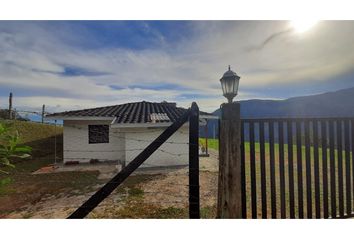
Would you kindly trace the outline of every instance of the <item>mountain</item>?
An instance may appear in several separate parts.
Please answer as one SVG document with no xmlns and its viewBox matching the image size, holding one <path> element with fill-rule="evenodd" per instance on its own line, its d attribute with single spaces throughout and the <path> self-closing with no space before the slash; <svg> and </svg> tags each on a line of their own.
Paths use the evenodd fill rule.
<svg viewBox="0 0 354 240">
<path fill-rule="evenodd" d="M 295 97 L 283 100 L 257 100 L 259 99 L 240 101 L 241 107 L 241 118 L 270 118 L 293 117 L 354 117 L 354 87 L 331 92 L 314 95 Z M 209 137 L 213 137 L 211 133 L 213 133 L 216 126 L 218 124 L 216 120 L 210 120 L 208 126 Z M 218 109 L 212 113 L 219 116 L 220 116 L 220 109 Z M 205 136 L 203 129 L 201 129 L 201 135 Z"/>
<path fill-rule="evenodd" d="M 288 117 L 354 117 L 354 87 L 333 92 L 331 92 L 308 96 L 295 97 L 284 100 L 250 100 L 240 101 L 241 107 L 241 118 L 265 118 Z M 220 116 L 220 108 L 213 113 Z"/>
</svg>

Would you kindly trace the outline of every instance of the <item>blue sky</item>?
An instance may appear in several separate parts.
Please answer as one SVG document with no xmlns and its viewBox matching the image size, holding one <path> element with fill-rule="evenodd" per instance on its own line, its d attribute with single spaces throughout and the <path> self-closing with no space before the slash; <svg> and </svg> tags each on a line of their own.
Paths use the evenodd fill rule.
<svg viewBox="0 0 354 240">
<path fill-rule="evenodd" d="M 46 104 L 48 111 L 52 112 L 117 104 L 134 101 L 176 101 L 179 106 L 189 106 L 192 101 L 197 101 L 202 110 L 213 111 L 225 101 L 222 95 L 219 80 L 229 64 L 241 77 L 240 87 L 238 99 L 282 99 L 295 96 L 313 94 L 345 88 L 354 87 L 354 52 L 351 47 L 354 40 L 354 21 L 322 21 L 306 32 L 300 33 L 292 30 L 288 21 L 0 21 L 0 108 L 7 108 L 7 96 L 11 90 L 14 95 L 14 107 L 21 109 L 40 111 L 42 104 Z"/>
</svg>

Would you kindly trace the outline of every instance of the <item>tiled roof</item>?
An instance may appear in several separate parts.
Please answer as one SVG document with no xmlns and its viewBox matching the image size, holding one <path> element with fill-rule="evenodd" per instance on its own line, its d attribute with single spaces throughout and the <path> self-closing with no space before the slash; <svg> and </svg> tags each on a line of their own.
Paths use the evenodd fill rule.
<svg viewBox="0 0 354 240">
<path fill-rule="evenodd" d="M 174 122 L 187 111 L 187 109 L 176 107 L 176 103 L 170 103 L 166 102 L 158 103 L 148 102 L 142 101 L 144 102 L 137 102 L 111 106 L 102 107 L 87 109 L 72 111 L 61 112 L 48 115 L 46 117 L 56 118 L 65 117 L 116 117 L 115 123 L 138 123 L 161 122 Z M 203 114 L 211 115 L 212 114 L 204 113 Z"/>
</svg>

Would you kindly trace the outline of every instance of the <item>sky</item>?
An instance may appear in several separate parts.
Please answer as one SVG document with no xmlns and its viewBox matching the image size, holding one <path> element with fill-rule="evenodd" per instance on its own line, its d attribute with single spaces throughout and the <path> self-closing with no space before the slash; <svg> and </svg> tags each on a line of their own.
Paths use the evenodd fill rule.
<svg viewBox="0 0 354 240">
<path fill-rule="evenodd" d="M 229 65 L 241 78 L 237 100 L 254 99 L 283 99 L 296 96 L 308 95 L 354 87 L 354 21 L 321 21 L 305 32 L 298 32 L 289 21 L 239 21 L 0 21 L 0 108 L 7 108 L 9 91 L 14 93 L 13 105 L 17 109 L 40 111 L 44 103 L 48 112 L 53 112 L 112 105 L 144 100 L 156 102 L 167 101 L 177 102 L 178 106 L 187 107 L 195 100 L 202 111 L 213 111 L 226 101 L 223 96 L 219 80 Z"/>
</svg>

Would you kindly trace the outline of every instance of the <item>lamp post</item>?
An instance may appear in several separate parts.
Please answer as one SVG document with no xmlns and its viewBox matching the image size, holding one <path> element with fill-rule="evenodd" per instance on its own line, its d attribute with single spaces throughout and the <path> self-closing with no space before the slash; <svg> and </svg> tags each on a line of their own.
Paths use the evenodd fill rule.
<svg viewBox="0 0 354 240">
<path fill-rule="evenodd" d="M 233 98 L 237 95 L 238 91 L 239 82 L 240 78 L 236 73 L 231 70 L 230 66 L 229 64 L 228 71 L 225 72 L 220 80 L 222 88 L 223 94 L 228 100 L 228 103 L 232 103 Z"/>
<path fill-rule="evenodd" d="M 233 98 L 237 95 L 240 77 L 236 73 L 231 70 L 229 65 L 229 69 L 224 74 L 220 80 L 224 96 L 228 99 L 228 103 L 221 104 L 221 113 L 219 139 L 219 165 L 218 188 L 217 211 L 217 218 L 242 218 L 241 189 L 241 131 L 240 104 L 237 102 L 233 102 Z"/>
</svg>

